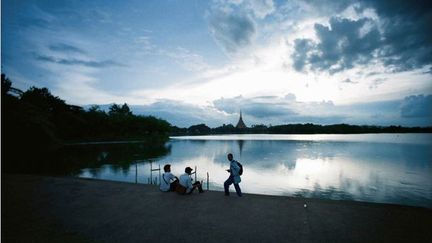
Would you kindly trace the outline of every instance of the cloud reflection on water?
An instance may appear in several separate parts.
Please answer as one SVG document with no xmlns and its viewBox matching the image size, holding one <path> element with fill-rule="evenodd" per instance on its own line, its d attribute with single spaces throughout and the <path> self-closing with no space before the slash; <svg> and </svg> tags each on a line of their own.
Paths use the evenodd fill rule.
<svg viewBox="0 0 432 243">
<path fill-rule="evenodd" d="M 229 152 L 234 153 L 234 157 L 240 161 L 244 167 L 241 186 L 243 191 L 247 193 L 300 196 L 334 199 L 343 199 L 378 202 L 401 203 L 431 207 L 432 201 L 432 148 L 431 144 L 407 142 L 390 143 L 386 142 L 370 142 L 357 140 L 348 142 L 346 138 L 341 141 L 320 140 L 316 141 L 300 140 L 230 140 L 171 140 L 171 153 L 163 158 L 157 159 L 155 163 L 162 166 L 166 163 L 172 164 L 172 172 L 177 175 L 184 173 L 184 168 L 188 166 L 198 168 L 197 179 L 205 181 L 207 171 L 210 175 L 210 189 L 217 190 L 223 190 L 223 183 L 229 175 L 225 170 L 230 166 L 225 156 Z M 114 169 L 101 168 L 98 178 L 131 181 L 135 182 L 135 165 L 131 165 L 130 172 L 122 175 Z M 138 163 L 138 182 L 147 183 L 149 172 L 149 163 Z M 82 177 L 95 177 L 88 171 L 84 171 Z M 425 139 L 419 138 L 420 142 Z"/>
</svg>

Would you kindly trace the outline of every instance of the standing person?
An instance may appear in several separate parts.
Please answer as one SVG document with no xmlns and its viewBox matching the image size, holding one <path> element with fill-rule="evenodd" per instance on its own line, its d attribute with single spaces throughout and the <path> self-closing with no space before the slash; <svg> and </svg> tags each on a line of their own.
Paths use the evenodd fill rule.
<svg viewBox="0 0 432 243">
<path fill-rule="evenodd" d="M 162 178 L 160 186 L 160 190 L 166 192 L 170 191 L 174 191 L 178 183 L 178 178 L 171 173 L 171 166 L 170 164 L 166 164 L 163 168 L 164 169 L 164 173 L 162 174 Z"/>
<path fill-rule="evenodd" d="M 195 189 L 196 188 L 198 188 L 199 192 L 199 193 L 203 193 L 202 185 L 200 182 L 196 182 L 193 184 L 192 185 L 192 180 L 190 176 L 193 168 L 187 167 L 185 169 L 185 174 L 181 175 L 179 179 L 179 183 L 184 189 L 185 187 L 185 191 L 181 193 L 187 194 L 191 194 Z"/>
<path fill-rule="evenodd" d="M 230 152 L 227 156 L 227 157 L 230 162 L 230 169 L 227 170 L 230 174 L 229 178 L 224 182 L 224 188 L 226 197 L 227 196 L 229 196 L 229 189 L 230 185 L 234 183 L 234 185 L 236 192 L 239 197 L 242 197 L 242 193 L 239 184 L 241 181 L 240 172 L 240 168 L 239 164 L 235 159 L 234 161 L 233 156 Z"/>
</svg>

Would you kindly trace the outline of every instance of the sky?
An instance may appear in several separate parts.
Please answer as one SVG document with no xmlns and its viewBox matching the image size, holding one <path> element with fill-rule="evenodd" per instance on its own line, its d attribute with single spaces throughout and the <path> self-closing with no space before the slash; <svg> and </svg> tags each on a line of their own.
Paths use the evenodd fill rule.
<svg viewBox="0 0 432 243">
<path fill-rule="evenodd" d="M 82 106 L 99 105 L 104 108 L 113 103 L 127 103 L 135 114 L 152 115 L 168 120 L 173 125 L 185 127 L 201 123 L 214 127 L 237 122 L 241 109 L 244 122 L 249 126 L 256 124 L 273 125 L 295 123 L 377 125 L 432 126 L 432 4 L 425 1 L 385 0 L 380 1 L 328 0 L 291 0 L 287 1 L 267 0 L 217 0 L 211 1 L 189 0 L 109 0 L 93 1 L 3 0 L 1 8 L 1 71 L 11 79 L 14 87 L 25 90 L 32 86 L 45 87 L 68 103 Z"/>
</svg>

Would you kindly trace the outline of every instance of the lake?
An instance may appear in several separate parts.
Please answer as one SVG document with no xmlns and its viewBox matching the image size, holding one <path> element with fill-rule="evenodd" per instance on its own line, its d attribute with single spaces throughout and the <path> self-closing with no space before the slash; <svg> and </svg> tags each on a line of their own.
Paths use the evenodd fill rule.
<svg viewBox="0 0 432 243">
<path fill-rule="evenodd" d="M 349 200 L 422 206 L 432 208 L 432 134 L 372 134 L 338 135 L 229 135 L 173 137 L 165 144 L 166 151 L 153 157 L 138 153 L 140 148 L 131 151 L 125 159 L 121 156 L 116 156 L 108 160 L 113 148 L 101 144 L 96 153 L 91 153 L 95 161 L 107 159 L 107 163 L 100 163 L 90 168 L 83 168 L 75 175 L 79 177 L 131 182 L 136 183 L 158 183 L 159 171 L 150 172 L 150 168 L 157 169 L 167 163 L 172 164 L 172 172 L 178 176 L 183 173 L 185 166 L 197 168 L 197 180 L 203 180 L 206 189 L 207 172 L 209 176 L 208 188 L 223 191 L 223 183 L 229 175 L 225 170 L 229 168 L 229 163 L 226 158 L 227 153 L 233 153 L 235 159 L 243 164 L 244 172 L 240 186 L 244 193 L 296 196 L 311 198 L 321 198 L 337 200 Z M 85 144 L 80 147 L 91 146 Z"/>
</svg>

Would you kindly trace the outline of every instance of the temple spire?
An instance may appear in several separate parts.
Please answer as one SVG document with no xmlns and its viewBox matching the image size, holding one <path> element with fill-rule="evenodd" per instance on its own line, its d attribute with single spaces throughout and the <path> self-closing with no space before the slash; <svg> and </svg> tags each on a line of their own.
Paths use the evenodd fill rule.
<svg viewBox="0 0 432 243">
<path fill-rule="evenodd" d="M 242 116 L 242 112 L 240 109 L 240 117 L 238 122 L 236 126 L 236 128 L 241 129 L 247 128 L 247 127 L 243 121 Z"/>
</svg>

